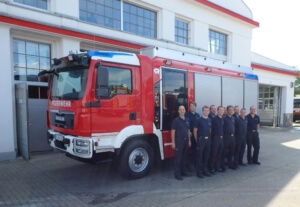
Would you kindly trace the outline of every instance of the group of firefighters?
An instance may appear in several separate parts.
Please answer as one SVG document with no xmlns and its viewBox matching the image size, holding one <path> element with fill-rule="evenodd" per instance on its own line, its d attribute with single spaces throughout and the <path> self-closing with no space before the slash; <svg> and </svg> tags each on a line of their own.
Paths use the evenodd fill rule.
<svg viewBox="0 0 300 207">
<path fill-rule="evenodd" d="M 196 111 L 196 102 L 190 102 L 190 112 L 186 112 L 185 106 L 180 105 L 178 109 L 179 116 L 175 118 L 172 124 L 172 129 L 171 133 L 172 141 L 172 145 L 175 155 L 175 178 L 178 180 L 183 180 L 183 175 L 188 177 L 192 175 L 189 168 L 188 149 L 192 147 L 192 158 L 198 178 L 210 177 L 217 172 L 225 172 L 227 168 L 234 170 L 246 165 L 243 161 L 244 152 L 247 144 L 247 158 L 248 164 L 253 164 L 260 165 L 258 158 L 260 144 L 258 130 L 260 123 L 260 119 L 256 112 L 256 108 L 253 106 L 250 107 L 250 112 L 247 116 L 245 108 L 239 109 L 239 105 L 234 107 L 230 105 L 225 108 L 222 106 L 216 107 L 215 105 L 202 107 L 202 117 Z M 254 148 L 253 155 L 251 149 Z"/>
</svg>

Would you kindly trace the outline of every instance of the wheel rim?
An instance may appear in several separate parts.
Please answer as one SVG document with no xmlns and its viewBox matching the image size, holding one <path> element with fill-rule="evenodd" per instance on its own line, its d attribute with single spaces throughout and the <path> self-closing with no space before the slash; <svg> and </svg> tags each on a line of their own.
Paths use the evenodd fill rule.
<svg viewBox="0 0 300 207">
<path fill-rule="evenodd" d="M 137 148 L 131 152 L 128 160 L 130 169 L 135 172 L 140 172 L 144 170 L 147 166 L 149 162 L 149 157 L 148 153 L 145 149 L 141 148 Z"/>
</svg>

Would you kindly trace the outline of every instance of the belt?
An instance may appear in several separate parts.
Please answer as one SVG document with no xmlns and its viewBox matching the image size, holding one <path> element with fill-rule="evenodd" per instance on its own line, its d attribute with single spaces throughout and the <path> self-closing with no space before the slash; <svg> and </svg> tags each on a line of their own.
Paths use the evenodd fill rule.
<svg viewBox="0 0 300 207">
<path fill-rule="evenodd" d="M 208 136 L 200 136 L 197 138 L 202 138 L 207 139 L 210 137 Z"/>
<path fill-rule="evenodd" d="M 250 132 L 257 132 L 257 130 L 249 130 L 251 131 L 247 131 Z"/>
<path fill-rule="evenodd" d="M 234 134 L 226 134 L 226 136 L 234 136 Z"/>
<path fill-rule="evenodd" d="M 219 138 L 223 138 L 223 136 L 219 136 L 217 135 L 214 137 Z"/>
</svg>

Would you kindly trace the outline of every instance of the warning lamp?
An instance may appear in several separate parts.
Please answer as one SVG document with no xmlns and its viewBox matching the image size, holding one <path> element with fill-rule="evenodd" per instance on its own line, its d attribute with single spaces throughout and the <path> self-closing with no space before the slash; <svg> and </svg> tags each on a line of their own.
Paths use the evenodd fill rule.
<svg viewBox="0 0 300 207">
<path fill-rule="evenodd" d="M 212 70 L 212 68 L 211 67 L 207 67 L 204 69 L 208 72 L 211 72 Z"/>
<path fill-rule="evenodd" d="M 239 74 L 240 77 L 244 77 L 244 74 L 242 73 Z"/>
<path fill-rule="evenodd" d="M 172 60 L 165 60 L 165 64 L 169 66 L 172 65 Z"/>
</svg>

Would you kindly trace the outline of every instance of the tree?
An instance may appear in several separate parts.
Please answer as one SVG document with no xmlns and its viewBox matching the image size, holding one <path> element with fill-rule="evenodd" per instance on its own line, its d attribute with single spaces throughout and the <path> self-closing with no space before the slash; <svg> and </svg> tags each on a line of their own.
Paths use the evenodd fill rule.
<svg viewBox="0 0 300 207">
<path fill-rule="evenodd" d="M 296 78 L 296 80 L 294 86 L 294 96 L 299 95 L 300 95 L 300 71 L 298 67 L 295 67 L 296 72 L 299 74 Z"/>
</svg>

